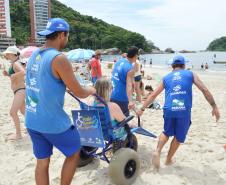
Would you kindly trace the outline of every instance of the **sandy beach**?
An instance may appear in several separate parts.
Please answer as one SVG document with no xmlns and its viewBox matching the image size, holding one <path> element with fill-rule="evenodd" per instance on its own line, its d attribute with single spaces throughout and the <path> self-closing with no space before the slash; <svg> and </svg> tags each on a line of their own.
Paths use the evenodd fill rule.
<svg viewBox="0 0 226 185">
<path fill-rule="evenodd" d="M 211 108 L 200 91 L 194 85 L 193 90 L 192 124 L 185 143 L 179 149 L 175 156 L 176 162 L 173 166 L 168 167 L 164 166 L 165 159 L 169 146 L 169 141 L 163 151 L 161 157 L 161 168 L 157 172 L 153 167 L 150 160 L 153 152 L 156 146 L 157 139 L 150 138 L 143 136 L 137 135 L 139 144 L 138 151 L 141 162 L 141 168 L 139 176 L 134 184 L 137 185 L 179 185 L 183 184 L 188 185 L 226 185 L 226 152 L 223 147 L 226 142 L 226 82 L 226 77 L 222 74 L 203 72 L 198 72 L 200 77 L 212 93 L 219 108 L 221 115 L 220 121 L 217 124 L 211 114 Z M 7 136 L 15 131 L 13 123 L 9 114 L 9 110 L 12 102 L 13 94 L 10 88 L 10 83 L 9 79 L 3 76 L 0 71 L 0 129 L 1 133 L 0 138 L 0 185 L 31 185 L 35 184 L 34 175 L 35 164 L 36 160 L 33 155 L 31 142 L 28 136 L 18 141 L 6 141 Z M 85 167 L 78 169 L 74 177 L 72 185 L 108 185 L 112 184 L 108 176 L 108 164 L 98 159 Z M 161 133 L 163 126 L 162 110 L 147 109 L 142 117 L 143 126 L 157 135 Z M 50 184 L 54 185 L 58 185 L 60 181 L 60 172 L 64 157 L 59 151 L 55 150 L 51 160 L 50 169 Z M 149 67 L 145 69 L 145 75 L 150 75 L 155 79 L 151 80 L 144 80 L 145 84 L 151 84 L 154 88 L 158 85 L 160 78 L 171 70 L 161 69 L 155 69 Z M 68 95 L 66 95 L 65 106 L 66 111 L 70 114 L 71 109 L 75 109 L 79 105 Z M 156 99 L 162 104 L 164 100 L 163 93 Z M 103 65 L 104 74 L 109 75 L 110 71 Z M 22 124 L 24 128 L 24 118 L 21 116 Z"/>
</svg>

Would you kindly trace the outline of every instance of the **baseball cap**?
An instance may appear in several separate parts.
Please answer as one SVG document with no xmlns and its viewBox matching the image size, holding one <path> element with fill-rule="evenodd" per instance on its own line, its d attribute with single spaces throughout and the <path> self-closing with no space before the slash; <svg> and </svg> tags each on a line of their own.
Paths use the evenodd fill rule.
<svg viewBox="0 0 226 185">
<path fill-rule="evenodd" d="M 53 19 L 49 19 L 45 30 L 37 32 L 38 35 L 42 36 L 46 36 L 51 34 L 57 31 L 61 31 L 64 32 L 64 31 L 68 32 L 69 30 L 69 25 L 64 19 L 60 18 L 51 18 Z"/>
<path fill-rule="evenodd" d="M 183 56 L 179 55 L 178 55 L 174 57 L 172 63 L 173 64 L 185 64 L 186 62 L 185 58 Z"/>
<path fill-rule="evenodd" d="M 20 50 L 15 46 L 9 46 L 3 53 L 3 55 L 8 53 L 18 55 L 20 54 Z"/>
</svg>

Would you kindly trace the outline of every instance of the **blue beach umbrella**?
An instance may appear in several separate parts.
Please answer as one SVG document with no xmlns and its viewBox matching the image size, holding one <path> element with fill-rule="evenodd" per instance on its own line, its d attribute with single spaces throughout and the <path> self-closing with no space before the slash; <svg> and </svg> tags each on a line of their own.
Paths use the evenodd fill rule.
<svg viewBox="0 0 226 185">
<path fill-rule="evenodd" d="M 94 54 L 96 53 L 92 50 L 88 49 L 82 49 L 78 48 L 80 49 L 75 49 L 70 51 L 66 54 L 67 58 L 71 61 L 76 61 L 87 60 L 91 59 L 93 54 Z"/>
</svg>

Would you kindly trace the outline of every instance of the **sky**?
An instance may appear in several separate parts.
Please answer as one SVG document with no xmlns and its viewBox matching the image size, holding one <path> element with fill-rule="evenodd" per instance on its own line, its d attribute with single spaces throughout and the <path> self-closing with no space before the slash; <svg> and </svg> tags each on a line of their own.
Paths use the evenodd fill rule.
<svg viewBox="0 0 226 185">
<path fill-rule="evenodd" d="M 58 0 L 63 3 L 84 15 L 89 15 L 101 19 L 106 22 L 112 24 L 122 27 L 128 30 L 137 32 L 145 36 L 146 40 L 151 40 L 158 47 L 162 50 L 164 50 L 169 47 L 177 51 L 185 49 L 188 50 L 204 50 L 208 47 L 209 43 L 215 39 L 226 35 L 226 0 L 75 0 Z"/>
</svg>

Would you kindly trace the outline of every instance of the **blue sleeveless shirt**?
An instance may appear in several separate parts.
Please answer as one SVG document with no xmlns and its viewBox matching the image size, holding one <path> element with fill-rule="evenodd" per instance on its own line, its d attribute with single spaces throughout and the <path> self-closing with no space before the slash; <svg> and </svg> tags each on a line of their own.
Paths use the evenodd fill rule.
<svg viewBox="0 0 226 185">
<path fill-rule="evenodd" d="M 112 74 L 112 82 L 113 88 L 111 96 L 111 99 L 123 102 L 128 102 L 128 99 L 126 91 L 126 82 L 127 74 L 132 68 L 133 67 L 131 63 L 125 58 L 121 58 L 115 63 L 114 68 Z"/>
<path fill-rule="evenodd" d="M 26 79 L 26 106 L 25 123 L 27 128 L 43 133 L 57 134 L 66 131 L 71 125 L 71 121 L 69 117 L 66 113 L 63 108 L 64 104 L 64 99 L 66 87 L 62 80 L 57 79 L 53 75 L 51 66 L 53 61 L 55 57 L 61 54 L 60 52 L 53 48 L 41 50 L 39 49 L 34 52 L 30 58 L 27 64 Z"/>
<path fill-rule="evenodd" d="M 166 117 L 183 117 L 190 116 L 191 112 L 192 104 L 192 92 L 193 78 L 193 74 L 191 71 L 185 70 L 175 70 L 163 78 L 163 82 L 165 90 L 165 103 L 163 109 L 165 118 Z"/>
</svg>

